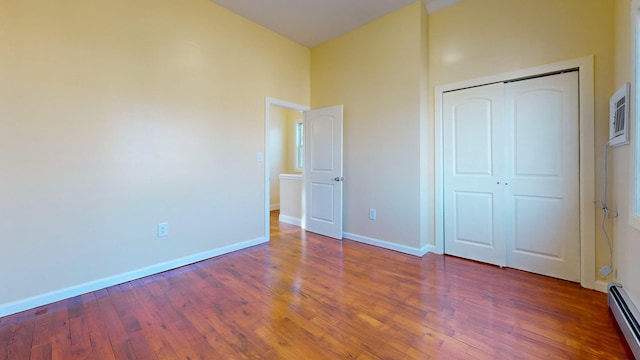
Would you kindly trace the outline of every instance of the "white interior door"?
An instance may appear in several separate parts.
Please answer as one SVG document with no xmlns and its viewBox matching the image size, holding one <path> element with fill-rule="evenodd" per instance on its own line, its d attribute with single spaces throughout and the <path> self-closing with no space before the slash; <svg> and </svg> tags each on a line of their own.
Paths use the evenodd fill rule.
<svg viewBox="0 0 640 360">
<path fill-rule="evenodd" d="M 444 193 L 444 213 L 445 253 L 502 266 L 506 266 L 573 281 L 580 281 L 579 178 L 579 114 L 578 71 L 518 81 L 495 84 L 450 92 L 443 95 Z"/>
<path fill-rule="evenodd" d="M 506 251 L 504 235 L 504 192 L 501 184 L 504 168 L 502 152 L 503 84 L 500 83 L 446 93 L 443 99 L 444 129 L 444 185 L 445 253 L 457 256 L 502 266 L 506 265 Z"/>
<path fill-rule="evenodd" d="M 579 114 L 578 71 L 508 83 L 505 86 L 505 127 L 507 134 L 507 160 L 506 195 L 508 266 L 520 269 L 576 282 L 580 281 L 579 179 Z"/>
<path fill-rule="evenodd" d="M 306 230 L 342 240 L 343 168 L 343 105 L 306 111 L 304 118 L 304 136 L 305 145 L 303 211 L 302 225 Z"/>
</svg>

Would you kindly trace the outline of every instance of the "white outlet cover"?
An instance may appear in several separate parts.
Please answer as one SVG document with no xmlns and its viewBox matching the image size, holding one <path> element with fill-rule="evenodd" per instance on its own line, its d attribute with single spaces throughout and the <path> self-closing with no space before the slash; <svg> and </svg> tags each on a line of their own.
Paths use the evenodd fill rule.
<svg viewBox="0 0 640 360">
<path fill-rule="evenodd" d="M 168 223 L 159 223 L 158 226 L 158 237 L 164 237 L 168 236 Z"/>
</svg>

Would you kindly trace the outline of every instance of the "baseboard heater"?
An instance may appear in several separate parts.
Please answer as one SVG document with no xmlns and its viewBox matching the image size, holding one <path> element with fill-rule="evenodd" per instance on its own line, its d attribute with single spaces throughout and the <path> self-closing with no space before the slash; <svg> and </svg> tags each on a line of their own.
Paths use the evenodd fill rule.
<svg viewBox="0 0 640 360">
<path fill-rule="evenodd" d="M 622 286 L 621 284 L 611 283 L 608 286 L 608 304 L 621 330 L 624 335 L 629 346 L 636 359 L 640 359 L 640 325 L 637 320 L 640 320 L 640 314 Z"/>
</svg>

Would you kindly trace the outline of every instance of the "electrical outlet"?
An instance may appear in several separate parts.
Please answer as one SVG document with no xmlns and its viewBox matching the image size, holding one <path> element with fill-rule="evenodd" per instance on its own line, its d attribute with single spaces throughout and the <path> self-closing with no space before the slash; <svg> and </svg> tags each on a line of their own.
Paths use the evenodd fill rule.
<svg viewBox="0 0 640 360">
<path fill-rule="evenodd" d="M 376 209 L 374 208 L 370 208 L 369 211 L 369 219 L 372 220 L 376 220 L 377 214 Z"/>
<path fill-rule="evenodd" d="M 160 223 L 159 222 L 157 232 L 158 230 L 158 237 L 167 237 L 169 229 L 168 228 L 168 223 L 164 222 L 166 223 Z"/>
</svg>

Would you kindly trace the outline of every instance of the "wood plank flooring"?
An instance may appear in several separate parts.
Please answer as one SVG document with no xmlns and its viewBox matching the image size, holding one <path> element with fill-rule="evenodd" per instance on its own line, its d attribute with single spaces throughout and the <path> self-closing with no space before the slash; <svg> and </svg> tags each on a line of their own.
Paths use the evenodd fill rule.
<svg viewBox="0 0 640 360">
<path fill-rule="evenodd" d="M 577 284 L 510 269 L 503 269 L 456 258 L 429 254 L 420 258 L 345 240 L 341 242 L 303 231 L 296 227 L 278 223 L 276 214 L 272 214 L 272 242 L 171 271 L 105 289 L 0 319 L 0 359 L 362 359 L 633 359 L 607 307 L 605 294 L 584 289 Z"/>
</svg>

